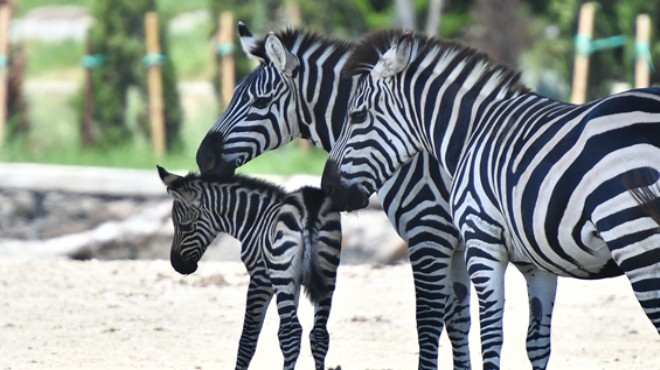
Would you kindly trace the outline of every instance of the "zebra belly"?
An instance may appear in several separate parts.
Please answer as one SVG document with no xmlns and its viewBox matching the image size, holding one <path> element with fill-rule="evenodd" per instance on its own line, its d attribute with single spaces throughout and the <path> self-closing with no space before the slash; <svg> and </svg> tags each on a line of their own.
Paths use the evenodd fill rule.
<svg viewBox="0 0 660 370">
<path fill-rule="evenodd" d="M 561 248 L 553 246 L 546 242 L 537 241 L 535 248 L 517 242 L 509 250 L 509 257 L 511 262 L 532 264 L 539 269 L 559 276 L 586 279 L 597 279 L 622 275 L 624 273 L 614 261 L 610 251 L 604 241 L 594 236 L 592 241 L 578 248 L 573 240 L 565 240 Z M 571 235 L 569 231 L 563 235 Z M 560 238 L 560 240 L 569 238 Z"/>
</svg>

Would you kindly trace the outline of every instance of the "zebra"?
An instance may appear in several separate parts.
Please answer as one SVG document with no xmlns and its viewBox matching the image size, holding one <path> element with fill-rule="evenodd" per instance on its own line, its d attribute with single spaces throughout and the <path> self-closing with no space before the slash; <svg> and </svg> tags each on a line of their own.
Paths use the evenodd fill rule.
<svg viewBox="0 0 660 370">
<path fill-rule="evenodd" d="M 241 258 L 250 276 L 244 321 L 235 369 L 247 369 L 254 354 L 268 304 L 275 294 L 280 322 L 278 336 L 281 350 L 284 356 L 284 369 L 294 369 L 300 350 L 302 329 L 297 316 L 297 305 L 301 285 L 305 286 L 308 297 L 314 305 L 314 323 L 309 335 L 316 370 L 322 370 L 329 345 L 329 335 L 326 327 L 330 312 L 338 266 L 340 262 L 341 232 L 340 214 L 332 209 L 331 204 L 319 188 L 305 187 L 287 193 L 280 187 L 259 179 L 238 175 L 227 178 L 216 178 L 191 174 L 184 177 L 170 173 L 158 166 L 159 175 L 173 199 L 172 219 L 175 230 L 171 253 L 171 265 L 180 274 L 190 274 L 196 271 L 198 262 L 208 246 L 220 232 L 230 234 L 242 243 Z"/>
<path fill-rule="evenodd" d="M 530 309 L 526 351 L 534 369 L 546 369 L 550 353 L 550 326 L 558 275 L 592 280 L 626 274 L 642 309 L 660 333 L 660 89 L 652 88 L 633 90 L 582 105 L 565 104 L 533 93 L 520 82 L 519 75 L 467 46 L 402 30 L 380 30 L 363 37 L 345 68 L 347 73 L 360 79 L 348 110 L 345 127 L 328 157 L 321 184 L 339 209 L 349 210 L 365 206 L 367 199 L 397 168 L 421 151 L 432 154 L 452 178 L 450 194 L 451 215 L 466 245 L 466 263 L 479 300 L 483 369 L 499 369 L 504 298 L 504 273 L 509 261 L 520 269 L 527 281 Z"/>
<path fill-rule="evenodd" d="M 288 29 L 269 35 L 264 39 L 254 36 L 242 22 L 238 24 L 241 44 L 246 54 L 260 61 L 260 65 L 237 84 L 229 106 L 203 139 L 197 153 L 197 163 L 202 173 L 231 174 L 238 167 L 266 151 L 282 146 L 299 137 L 308 139 L 317 147 L 330 151 L 341 129 L 348 102 L 356 81 L 352 78 L 342 78 L 341 72 L 354 45 L 350 42 L 326 37 L 299 29 Z M 419 351 L 418 369 L 438 369 L 438 345 L 444 322 L 453 348 L 454 369 L 467 369 L 471 368 L 468 338 L 470 325 L 469 306 L 470 287 L 463 254 L 455 252 L 463 248 L 448 214 L 448 178 L 430 155 L 420 154 L 383 184 L 378 194 L 389 219 L 399 234 L 409 245 L 409 255 L 415 283 L 417 328 Z"/>
</svg>

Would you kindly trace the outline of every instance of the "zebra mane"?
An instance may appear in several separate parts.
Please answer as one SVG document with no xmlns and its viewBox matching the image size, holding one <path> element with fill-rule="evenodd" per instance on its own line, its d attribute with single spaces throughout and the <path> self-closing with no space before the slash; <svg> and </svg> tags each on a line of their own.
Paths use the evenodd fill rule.
<svg viewBox="0 0 660 370">
<path fill-rule="evenodd" d="M 334 48 L 343 54 L 348 52 L 352 49 L 353 45 L 350 41 L 324 36 L 318 33 L 300 28 L 294 28 L 289 27 L 274 33 L 281 41 L 286 48 L 299 56 L 306 50 L 316 44 L 320 44 L 320 50 L 325 50 L 328 48 Z M 266 54 L 265 47 L 265 38 L 261 38 L 255 43 L 254 47 L 251 51 L 252 54 L 265 60 L 269 60 Z M 297 49 L 293 50 L 297 43 L 298 45 Z"/>
<path fill-rule="evenodd" d="M 411 60 L 411 64 L 427 55 L 433 51 L 438 51 L 435 60 L 439 60 L 449 52 L 454 52 L 458 53 L 456 60 L 462 60 L 466 62 L 468 67 L 480 64 L 487 65 L 482 71 L 482 76 L 499 76 L 499 80 L 505 83 L 510 88 L 520 92 L 529 92 L 528 88 L 520 81 L 520 73 L 507 66 L 497 63 L 488 55 L 464 44 L 434 37 L 419 33 L 413 33 L 413 43 L 417 43 L 418 47 L 417 56 Z M 369 74 L 385 52 L 391 48 L 407 31 L 399 29 L 387 29 L 370 32 L 357 42 L 351 55 L 348 60 L 343 72 L 345 76 L 362 75 Z"/>
<path fill-rule="evenodd" d="M 268 181 L 262 179 L 241 174 L 235 174 L 230 177 L 222 177 L 210 175 L 201 175 L 194 172 L 190 172 L 185 176 L 175 181 L 171 186 L 174 189 L 195 183 L 203 183 L 223 185 L 233 185 L 252 190 L 271 193 L 279 198 L 286 196 L 286 191 L 280 186 Z"/>
</svg>

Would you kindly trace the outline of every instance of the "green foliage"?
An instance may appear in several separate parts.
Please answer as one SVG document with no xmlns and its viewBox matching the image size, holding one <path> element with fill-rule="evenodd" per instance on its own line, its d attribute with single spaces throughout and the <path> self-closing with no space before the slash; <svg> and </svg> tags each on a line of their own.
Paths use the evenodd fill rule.
<svg viewBox="0 0 660 370">
<path fill-rule="evenodd" d="M 660 10 L 656 1 L 640 0 L 621 1 L 613 0 L 598 0 L 593 32 L 593 39 L 600 39 L 618 35 L 627 35 L 628 41 L 624 48 L 608 49 L 591 54 L 590 61 L 588 99 L 595 99 L 609 95 L 611 83 L 615 81 L 633 81 L 634 57 L 635 20 L 638 14 L 647 13 L 652 16 L 652 34 L 656 41 L 660 35 Z M 555 71 L 564 81 L 570 81 L 572 75 L 573 61 L 575 50 L 573 41 L 576 34 L 579 10 L 584 1 L 573 0 L 533 1 L 529 1 L 541 25 L 539 33 L 535 35 L 536 42 L 531 52 L 537 54 L 536 59 L 540 69 Z M 549 39 L 543 36 L 544 28 L 555 25 L 559 33 L 556 38 Z M 660 56 L 660 43 L 655 41 L 652 47 L 653 59 L 657 60 Z M 657 69 L 651 80 L 657 83 L 660 78 Z"/>
<path fill-rule="evenodd" d="M 97 2 L 94 11 L 99 21 L 94 23 L 89 36 L 90 49 L 91 54 L 103 55 L 105 61 L 100 67 L 92 70 L 93 102 L 93 116 L 95 125 L 98 129 L 98 144 L 103 147 L 110 147 L 118 145 L 129 139 L 133 133 L 127 126 L 124 108 L 129 88 L 137 85 L 144 96 L 147 92 L 146 79 L 147 67 L 141 62 L 146 54 L 145 43 L 144 16 L 148 11 L 155 9 L 155 2 L 151 0 L 117 0 Z M 182 115 L 176 83 L 176 75 L 174 64 L 165 60 L 161 67 L 162 71 L 164 99 L 164 118 L 166 131 L 167 145 L 170 150 L 180 148 L 181 144 L 179 133 Z M 138 113 L 142 131 L 149 134 L 148 118 L 145 111 Z M 161 18 L 159 25 L 160 40 L 166 40 L 164 23 Z M 161 54 L 168 55 L 169 46 L 167 42 L 161 42 Z"/>
</svg>

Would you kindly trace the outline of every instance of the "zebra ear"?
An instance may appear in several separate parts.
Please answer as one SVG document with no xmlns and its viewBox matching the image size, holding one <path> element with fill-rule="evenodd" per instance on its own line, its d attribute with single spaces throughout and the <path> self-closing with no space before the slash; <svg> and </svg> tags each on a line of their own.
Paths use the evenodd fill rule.
<svg viewBox="0 0 660 370">
<path fill-rule="evenodd" d="M 371 75 L 375 78 L 386 78 L 394 76 L 404 70 L 410 62 L 412 49 L 412 34 L 409 32 L 405 32 L 401 37 L 396 44 L 391 47 L 388 51 L 384 53 L 372 70 Z"/>
<path fill-rule="evenodd" d="M 260 55 L 256 54 L 259 39 L 252 34 L 245 23 L 239 20 L 238 25 L 238 34 L 239 32 L 241 46 L 245 54 L 249 57 L 257 58 L 261 63 L 265 62 L 264 58 Z"/>
<path fill-rule="evenodd" d="M 288 76 L 292 77 L 299 65 L 297 57 L 291 53 L 288 49 L 286 49 L 278 37 L 271 33 L 266 36 L 265 47 L 267 56 L 280 71 L 282 73 Z"/>
<path fill-rule="evenodd" d="M 182 177 L 168 172 L 167 170 L 162 167 L 157 165 L 157 169 L 160 177 L 163 184 L 169 187 L 175 182 L 180 179 L 182 179 Z"/>
</svg>

